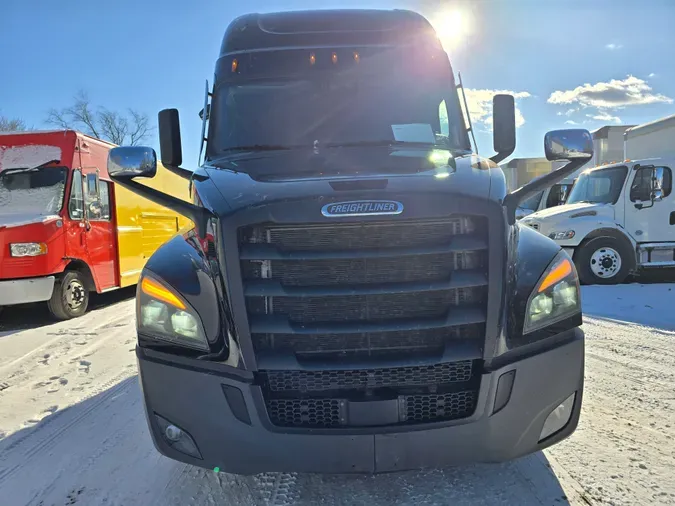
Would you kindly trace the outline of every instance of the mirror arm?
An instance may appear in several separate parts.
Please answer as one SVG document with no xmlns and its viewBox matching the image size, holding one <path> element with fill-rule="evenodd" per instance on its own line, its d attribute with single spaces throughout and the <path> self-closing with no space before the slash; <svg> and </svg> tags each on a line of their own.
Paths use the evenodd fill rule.
<svg viewBox="0 0 675 506">
<path fill-rule="evenodd" d="M 177 166 L 173 166 L 164 164 L 165 168 L 174 174 L 186 180 L 191 180 L 193 173 L 193 171 Z"/>
<path fill-rule="evenodd" d="M 148 199 L 156 204 L 166 207 L 188 218 L 195 224 L 198 234 L 201 239 L 205 239 L 208 220 L 216 215 L 204 207 L 196 206 L 190 203 L 139 183 L 128 177 L 122 177 L 111 175 L 111 179 L 121 186 L 138 195 Z"/>
<path fill-rule="evenodd" d="M 493 162 L 497 164 L 512 154 L 515 150 L 515 149 L 512 150 L 498 153 L 491 157 L 490 158 Z"/>
<path fill-rule="evenodd" d="M 514 225 L 516 221 L 515 214 L 519 203 L 531 196 L 547 188 L 560 181 L 577 170 L 589 161 L 591 156 L 582 158 L 570 160 L 566 165 L 541 177 L 535 181 L 532 181 L 506 195 L 502 204 L 506 208 L 507 221 L 509 225 Z"/>
</svg>

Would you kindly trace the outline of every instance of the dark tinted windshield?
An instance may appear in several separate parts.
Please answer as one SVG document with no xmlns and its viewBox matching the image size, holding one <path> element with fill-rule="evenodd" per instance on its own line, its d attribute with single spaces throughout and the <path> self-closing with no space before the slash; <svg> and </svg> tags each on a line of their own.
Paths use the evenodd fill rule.
<svg viewBox="0 0 675 506">
<path fill-rule="evenodd" d="M 216 158 L 240 147 L 262 146 L 273 147 L 306 147 L 370 143 L 382 141 L 420 141 L 450 149 L 464 149 L 465 132 L 462 127 L 456 92 L 451 85 L 451 74 L 429 70 L 427 76 L 393 65 L 384 73 L 346 71 L 342 72 L 302 73 L 289 77 L 248 81 L 224 82 L 216 88 L 211 111 L 211 124 L 209 140 L 209 158 Z M 368 65 L 365 58 L 359 65 Z"/>
<path fill-rule="evenodd" d="M 628 169 L 624 166 L 620 166 L 589 172 L 582 173 L 573 188 L 566 203 L 570 204 L 582 202 L 615 204 L 618 199 L 625 181 Z"/>
<path fill-rule="evenodd" d="M 48 167 L 50 168 L 6 170 L 0 173 L 0 214 L 19 213 L 54 214 L 62 209 L 67 171 L 63 168 Z"/>
</svg>

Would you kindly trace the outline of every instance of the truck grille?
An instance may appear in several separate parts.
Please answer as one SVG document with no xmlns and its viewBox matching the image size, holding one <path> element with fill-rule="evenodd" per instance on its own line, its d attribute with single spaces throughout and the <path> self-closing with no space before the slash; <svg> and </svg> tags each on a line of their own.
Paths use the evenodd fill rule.
<svg viewBox="0 0 675 506">
<path fill-rule="evenodd" d="M 365 222 L 291 226 L 263 223 L 238 229 L 240 264 L 251 337 L 260 365 L 262 356 L 289 356 L 320 364 L 341 363 L 339 368 L 324 370 L 268 370 L 259 372 L 267 409 L 272 424 L 286 427 L 331 427 L 349 424 L 349 403 L 364 396 L 398 401 L 398 424 L 451 420 L 473 414 L 478 382 L 471 360 L 440 363 L 445 349 L 464 342 L 483 343 L 487 304 L 487 219 L 475 216 L 455 216 L 433 220 Z M 438 361 L 437 365 L 387 368 L 387 362 L 406 360 L 414 356 Z M 365 360 L 382 363 L 371 368 L 360 365 Z"/>
<path fill-rule="evenodd" d="M 337 428 L 344 427 L 348 418 L 348 402 L 343 398 L 311 398 L 309 399 L 266 399 L 266 406 L 270 420 L 275 426 L 293 428 L 301 427 L 312 428 Z M 405 395 L 398 398 L 401 414 L 402 425 L 430 423 L 465 418 L 471 415 L 475 410 L 477 395 L 475 390 L 441 394 L 415 395 Z"/>
<path fill-rule="evenodd" d="M 347 334 L 316 334 L 311 337 L 294 334 L 256 334 L 253 342 L 257 353 L 290 352 L 302 359 L 310 359 L 317 356 L 326 359 L 337 359 L 358 356 L 388 356 L 403 355 L 407 356 L 430 355 L 437 355 L 442 352 L 446 344 L 453 341 L 481 339 L 483 332 L 483 325 L 466 325 L 449 328 L 415 329 L 402 331 L 376 332 L 367 332 Z"/>
</svg>

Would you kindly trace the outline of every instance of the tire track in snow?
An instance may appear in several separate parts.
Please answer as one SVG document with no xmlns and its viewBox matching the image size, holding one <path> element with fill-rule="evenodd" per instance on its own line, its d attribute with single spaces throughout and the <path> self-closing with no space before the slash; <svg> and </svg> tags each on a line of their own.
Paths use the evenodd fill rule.
<svg viewBox="0 0 675 506">
<path fill-rule="evenodd" d="M 20 449 L 21 445 L 26 442 L 30 443 L 27 448 L 21 449 L 22 457 L 20 462 L 8 468 L 0 469 L 0 485 L 29 462 L 32 458 L 37 456 L 39 452 L 45 451 L 58 442 L 59 438 L 67 436 L 66 432 L 73 428 L 89 415 L 94 412 L 102 405 L 121 392 L 130 388 L 128 384 L 119 382 L 123 377 L 123 375 L 100 386 L 103 393 L 94 400 L 84 409 L 79 409 L 74 416 L 67 410 L 57 412 L 32 429 L 26 429 L 26 433 L 17 438 L 11 440 L 11 444 L 3 448 L 0 444 L 3 453 L 0 462 L 11 460 L 13 450 Z"/>
</svg>

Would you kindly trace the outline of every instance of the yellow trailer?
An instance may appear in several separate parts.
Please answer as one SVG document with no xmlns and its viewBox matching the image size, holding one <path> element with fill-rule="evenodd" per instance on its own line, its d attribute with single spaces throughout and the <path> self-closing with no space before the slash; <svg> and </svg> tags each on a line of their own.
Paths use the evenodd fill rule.
<svg viewBox="0 0 675 506">
<path fill-rule="evenodd" d="M 190 220 L 167 208 L 158 205 L 137 195 L 117 184 L 115 184 L 118 251 L 118 258 L 120 287 L 136 284 L 141 271 L 147 260 L 162 244 L 182 230 L 194 226 Z M 184 179 L 166 169 L 162 164 L 158 162 L 157 173 L 154 178 L 143 181 L 147 186 L 190 202 L 188 182 Z"/>
</svg>

